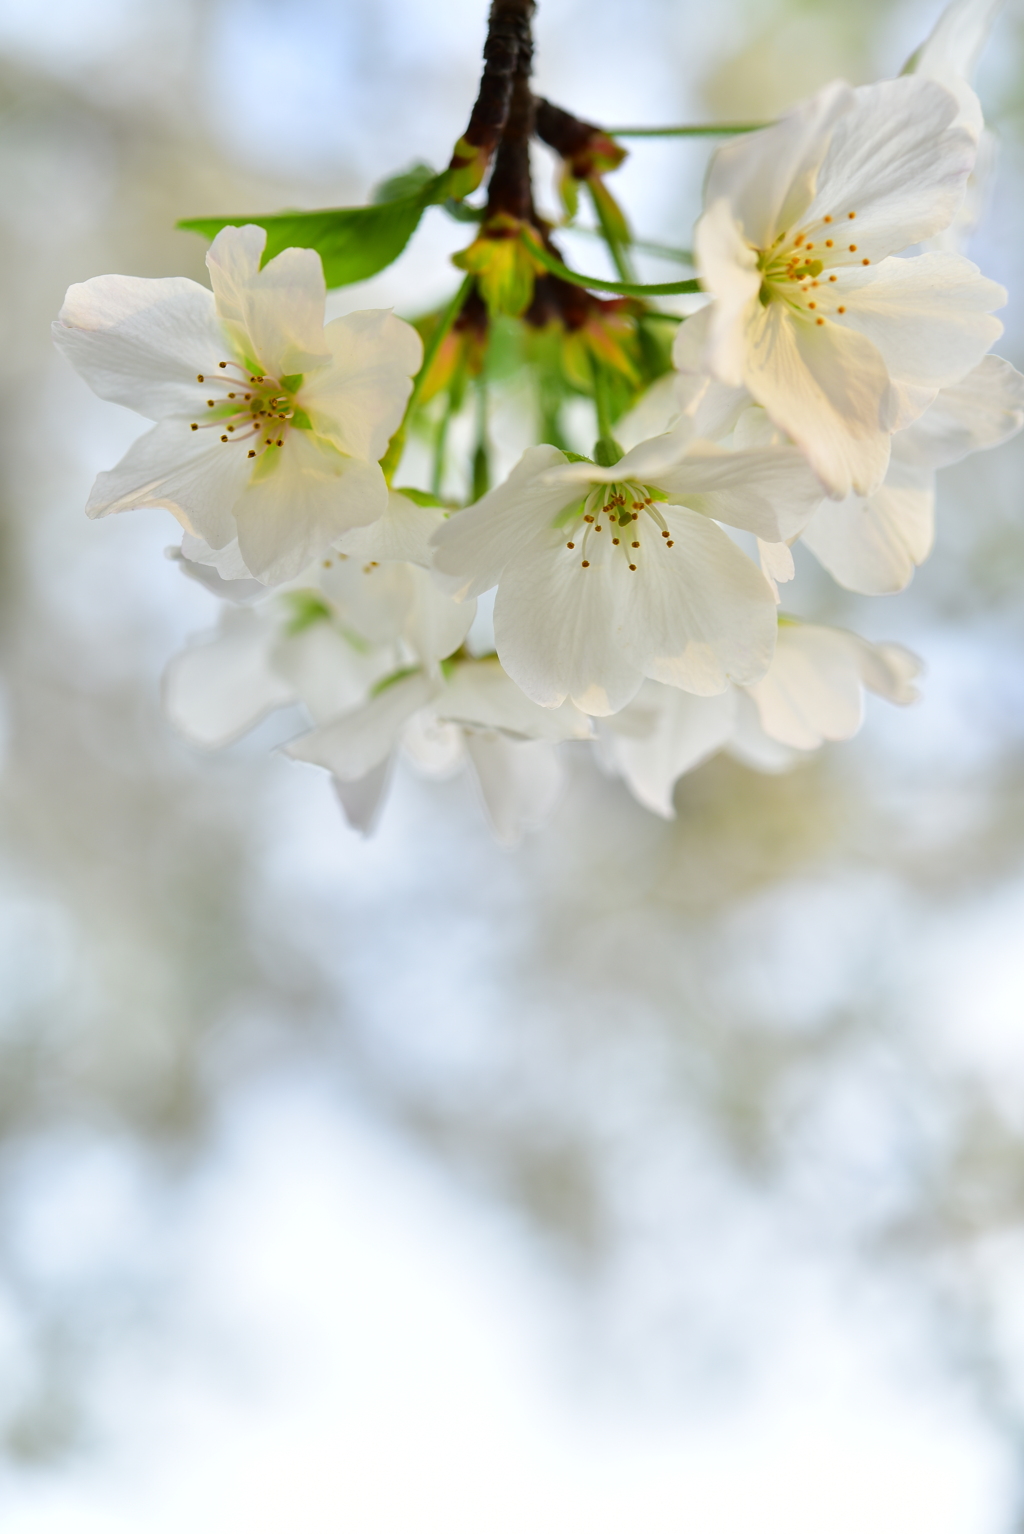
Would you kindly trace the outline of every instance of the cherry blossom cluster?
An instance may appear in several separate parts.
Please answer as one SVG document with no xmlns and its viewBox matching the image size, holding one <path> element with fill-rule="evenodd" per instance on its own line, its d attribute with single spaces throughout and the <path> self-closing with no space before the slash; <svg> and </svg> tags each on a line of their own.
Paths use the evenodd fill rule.
<svg viewBox="0 0 1024 1534">
<path fill-rule="evenodd" d="M 832 84 L 770 126 L 734 137 L 712 156 L 694 242 L 697 306 L 678 326 L 669 368 L 610 423 L 598 407 L 598 442 L 589 457 L 543 441 L 527 448 L 506 479 L 462 507 L 401 480 L 401 445 L 427 372 L 419 330 L 385 310 L 355 312 L 325 324 L 325 273 L 317 250 L 291 247 L 264 261 L 267 232 L 256 224 L 223 227 L 207 254 L 211 289 L 185 279 L 96 278 L 70 288 L 53 332 L 58 346 L 95 392 L 156 422 L 92 488 L 88 515 L 163 506 L 181 523 L 180 568 L 224 599 L 220 626 L 169 662 L 166 713 L 189 740 L 210 748 L 233 742 L 275 709 L 301 704 L 308 723 L 284 751 L 329 773 L 352 826 L 375 825 L 399 753 L 430 775 L 468 767 L 497 837 L 511 843 L 548 816 L 563 785 L 565 741 L 584 742 L 651 812 L 671 818 L 677 779 L 720 750 L 761 771 L 778 771 L 860 728 L 866 689 L 900 705 L 914 700 L 919 662 L 907 650 L 781 614 L 779 588 L 794 577 L 793 546 L 800 541 L 844 589 L 877 596 L 901 591 L 932 548 L 936 470 L 1007 439 L 1024 424 L 1024 377 L 992 351 L 1006 294 L 959 251 L 989 157 L 979 104 L 967 80 L 996 6 L 955 0 L 904 75 L 866 87 Z M 513 270 L 532 293 L 538 245 L 504 227 L 464 252 L 469 298 L 494 310 Z M 477 599 L 493 591 L 493 632 L 475 620 Z"/>
</svg>

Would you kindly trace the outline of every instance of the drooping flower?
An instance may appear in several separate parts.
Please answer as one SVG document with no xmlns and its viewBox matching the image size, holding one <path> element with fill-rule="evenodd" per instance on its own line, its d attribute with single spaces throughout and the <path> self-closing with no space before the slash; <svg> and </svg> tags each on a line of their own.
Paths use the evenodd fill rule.
<svg viewBox="0 0 1024 1534">
<path fill-rule="evenodd" d="M 990 354 L 960 382 L 944 389 L 917 422 L 894 436 L 890 465 L 883 485 L 868 498 L 852 496 L 838 502 L 824 501 L 805 528 L 800 538 L 841 586 L 867 595 L 900 592 L 931 550 L 934 534 L 935 472 L 979 450 L 995 447 L 1017 433 L 1024 424 L 1024 377 L 1006 361 Z"/>
<path fill-rule="evenodd" d="M 301 700 L 315 722 L 331 718 L 362 703 L 375 684 L 398 670 L 421 670 L 429 677 L 440 677 L 440 662 L 460 647 L 474 616 L 474 604 L 457 604 L 440 589 L 425 566 L 430 535 L 444 516 L 439 509 L 419 506 L 393 490 L 385 514 L 369 527 L 353 530 L 344 540 L 346 551 L 333 549 L 286 588 L 279 588 L 254 606 L 234 606 L 251 602 L 253 581 L 233 578 L 231 549 L 219 562 L 230 574 L 226 580 L 211 565 L 185 557 L 184 570 L 227 599 L 218 631 L 183 650 L 167 667 L 164 686 L 165 709 L 174 724 L 190 741 L 203 746 L 222 746 L 248 732 L 269 710 Z"/>
<path fill-rule="evenodd" d="M 687 368 L 698 341 L 699 367 L 727 386 L 746 388 L 805 454 L 833 495 L 870 494 L 885 477 L 892 433 L 916 419 L 942 388 L 957 381 L 975 366 L 1002 330 L 990 312 L 1005 302 L 1005 292 L 962 257 L 938 251 L 902 259 L 894 254 L 947 228 L 958 210 L 975 157 L 976 137 L 958 118 L 959 101 L 944 85 L 919 75 L 855 89 L 835 82 L 772 126 L 733 141 L 718 151 L 711 165 L 696 241 L 698 271 L 714 302 L 682 326 L 675 363 Z"/>
<path fill-rule="evenodd" d="M 717 697 L 697 697 L 647 681 L 634 701 L 619 714 L 600 722 L 595 748 L 605 770 L 623 777 L 637 801 L 664 818 L 674 818 L 673 792 L 677 779 L 723 749 L 745 764 L 766 772 L 783 771 L 826 742 L 850 739 L 863 721 L 865 688 L 903 706 L 918 696 L 913 682 L 921 667 L 916 658 L 898 644 L 873 644 L 847 631 L 781 619 L 774 661 L 763 679 L 749 688 L 732 688 Z"/>
<path fill-rule="evenodd" d="M 468 765 L 489 822 L 498 840 L 509 846 L 547 820 L 561 792 L 565 774 L 556 748 L 562 740 L 590 738 L 590 721 L 569 703 L 547 710 L 529 700 L 502 669 L 496 657 L 458 656 L 445 666 L 441 679 L 432 679 L 422 668 L 387 679 L 364 705 L 324 724 L 286 747 L 290 757 L 329 769 L 350 822 L 364 830 L 374 821 L 399 749 L 426 775 L 445 776 Z"/>
<path fill-rule="evenodd" d="M 567 697 L 592 716 L 613 713 L 630 700 L 646 676 L 704 695 L 724 691 L 731 681 L 755 681 L 768 667 L 776 634 L 773 595 L 757 568 L 717 524 L 715 519 L 777 541 L 796 535 L 820 499 L 822 490 L 796 449 L 787 447 L 729 453 L 711 443 L 693 441 L 684 429 L 638 445 L 610 468 L 573 460 L 550 445 L 528 449 L 506 482 L 451 519 L 434 535 L 435 567 L 461 598 L 497 587 L 494 614 L 497 653 L 510 676 L 541 706 L 556 707 Z"/>
<path fill-rule="evenodd" d="M 378 462 L 401 419 L 423 348 L 414 329 L 385 309 L 351 314 L 324 326 L 325 287 L 320 256 L 308 249 L 288 249 L 259 269 L 266 231 L 250 226 L 221 230 L 207 255 L 213 292 L 187 279 L 104 276 L 70 287 L 53 330 L 57 346 L 96 392 L 159 423 L 131 447 L 114 470 L 98 475 L 86 508 L 91 517 L 136 507 L 166 506 L 187 532 L 217 551 L 236 539 L 246 570 L 266 583 L 291 579 L 349 529 L 372 522 L 386 508 L 387 488 Z"/>
</svg>

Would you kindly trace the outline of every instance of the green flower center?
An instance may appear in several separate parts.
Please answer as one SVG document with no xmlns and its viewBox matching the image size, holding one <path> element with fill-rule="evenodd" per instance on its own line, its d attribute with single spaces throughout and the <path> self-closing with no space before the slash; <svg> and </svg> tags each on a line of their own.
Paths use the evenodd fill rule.
<svg viewBox="0 0 1024 1534">
<path fill-rule="evenodd" d="M 192 431 L 211 429 L 219 431 L 221 444 L 246 444 L 247 458 L 254 459 L 283 447 L 290 427 L 311 430 L 309 416 L 297 405 L 294 397 L 303 380 L 303 375 L 291 375 L 278 379 L 234 361 L 221 361 L 218 365 L 219 375 L 197 375 L 197 382 L 219 385 L 222 392 L 206 400 L 208 413 L 204 422 L 191 422 Z"/>
<path fill-rule="evenodd" d="M 582 570 L 590 567 L 595 550 L 591 542 L 607 531 L 612 547 L 618 549 L 630 572 L 638 569 L 642 548 L 655 546 L 670 549 L 674 541 L 656 502 L 665 498 L 658 490 L 630 481 L 625 481 L 594 487 L 582 503 L 575 503 L 558 520 L 571 534 L 565 548 L 579 553 Z M 651 537 L 655 529 L 660 535 L 659 539 Z"/>
</svg>

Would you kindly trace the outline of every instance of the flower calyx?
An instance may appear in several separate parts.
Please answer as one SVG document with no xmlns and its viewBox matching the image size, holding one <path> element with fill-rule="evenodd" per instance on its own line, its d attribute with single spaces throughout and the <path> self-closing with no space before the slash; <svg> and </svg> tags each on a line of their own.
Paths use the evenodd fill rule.
<svg viewBox="0 0 1024 1534">
<path fill-rule="evenodd" d="M 477 287 L 491 319 L 503 314 L 518 318 L 528 308 L 533 298 L 536 278 L 544 270 L 531 254 L 520 236 L 527 229 L 536 241 L 544 237 L 530 224 L 507 213 L 499 212 L 488 217 L 481 227 L 478 237 L 464 250 L 452 257 L 453 264 L 477 277 Z"/>
</svg>

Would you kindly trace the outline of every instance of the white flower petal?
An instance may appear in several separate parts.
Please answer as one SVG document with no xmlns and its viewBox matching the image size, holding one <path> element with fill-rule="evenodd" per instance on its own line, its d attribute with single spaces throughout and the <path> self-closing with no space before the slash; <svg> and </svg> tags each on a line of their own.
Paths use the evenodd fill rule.
<svg viewBox="0 0 1024 1534">
<path fill-rule="evenodd" d="M 809 468 L 803 454 L 794 447 L 765 447 L 729 452 L 711 443 L 694 443 L 684 460 L 661 475 L 657 485 L 692 509 L 727 524 L 746 529 L 771 542 L 783 541 L 799 533 L 823 498 L 823 488 Z"/>
<path fill-rule="evenodd" d="M 759 538 L 757 542 L 759 561 L 762 572 L 772 589 L 777 604 L 780 600 L 778 584 L 787 583 L 795 577 L 795 566 L 791 549 L 787 542 L 767 542 Z"/>
<path fill-rule="evenodd" d="M 826 152 L 834 125 L 854 106 L 855 93 L 843 82 L 836 80 L 771 126 L 733 139 L 717 150 L 709 169 L 705 201 L 708 208 L 720 200 L 727 202 L 748 243 L 766 249 L 779 232 L 792 227 L 805 211 L 814 193 L 816 174 Z"/>
<path fill-rule="evenodd" d="M 977 267 L 964 257 L 948 252 L 932 252 L 916 257 L 887 259 L 874 266 L 843 272 L 836 291 L 847 312 L 824 328 L 831 335 L 839 325 L 852 328 L 873 343 L 884 359 L 892 379 L 926 391 L 928 404 L 939 388 L 959 380 L 977 364 L 1004 329 L 990 311 L 1006 303 L 1006 290 L 980 274 Z"/>
<path fill-rule="evenodd" d="M 346 782 L 332 776 L 332 785 L 350 827 L 366 836 L 371 834 L 376 828 L 386 799 L 394 759 L 393 755 L 385 758 L 360 779 Z"/>
<path fill-rule="evenodd" d="M 436 779 L 449 777 L 461 769 L 465 761 L 465 740 L 463 732 L 458 726 L 439 719 L 435 709 L 432 705 L 420 710 L 411 717 L 404 728 L 402 736 L 402 748 L 420 774 Z"/>
<path fill-rule="evenodd" d="M 894 643 L 870 643 L 862 639 L 860 660 L 862 679 L 868 689 L 894 703 L 904 706 L 914 703 L 921 696 L 914 683 L 924 668 L 918 657 L 901 645 Z"/>
<path fill-rule="evenodd" d="M 354 529 L 338 540 L 337 548 L 349 556 L 365 560 L 410 562 L 429 568 L 432 562 L 433 552 L 430 541 L 435 531 L 445 523 L 446 515 L 442 507 L 419 505 L 398 491 L 390 490 L 386 509 L 378 519 L 369 525 Z"/>
<path fill-rule="evenodd" d="M 472 506 L 452 516 L 433 536 L 434 566 L 457 599 L 479 595 L 496 585 L 506 564 L 523 550 L 524 544 L 548 526 L 564 506 L 571 504 L 576 494 L 575 488 L 543 483 L 542 474 L 568 462 L 559 449 L 545 445 L 527 449 L 507 479 Z"/>
<path fill-rule="evenodd" d="M 728 754 L 743 765 L 763 773 L 775 774 L 789 770 L 799 762 L 804 754 L 798 752 L 767 735 L 762 727 L 756 706 L 747 692 L 740 689 L 736 697 L 736 716 L 733 734 L 726 748 Z"/>
<path fill-rule="evenodd" d="M 969 373 L 959 381 L 940 390 L 934 402 L 918 420 L 893 438 L 893 458 L 907 464 L 936 469 L 956 462 L 972 452 L 997 446 L 1017 433 L 1024 422 L 1024 376 L 1002 358 L 989 354 Z"/>
<path fill-rule="evenodd" d="M 293 692 L 307 707 L 315 723 L 320 724 L 356 707 L 365 697 L 370 686 L 387 668 L 379 653 L 358 649 L 329 621 L 325 619 L 307 625 L 297 632 L 278 635 L 271 654 L 271 661 L 277 674 L 287 680 Z"/>
<path fill-rule="evenodd" d="M 594 715 L 613 713 L 632 698 L 642 679 L 642 668 L 625 653 L 624 591 L 617 577 L 626 572 L 624 564 L 611 558 L 610 540 L 594 537 L 590 569 L 582 569 L 579 550 L 570 551 L 546 529 L 520 550 L 502 573 L 494 608 L 495 647 L 506 671 L 533 700 L 545 707 L 556 707 L 568 696 L 582 712 Z"/>
<path fill-rule="evenodd" d="M 330 365 L 309 375 L 300 389 L 297 402 L 307 411 L 317 432 L 331 438 L 343 452 L 371 461 L 378 461 L 386 452 L 390 438 L 401 423 L 415 374 L 422 363 L 423 345 L 416 330 L 387 309 L 356 312 L 330 322 L 324 336 L 331 353 Z"/>
<path fill-rule="evenodd" d="M 905 68 L 905 72 L 918 74 L 939 80 L 956 94 L 961 107 L 958 120 L 977 133 L 981 132 L 983 122 L 980 104 L 970 86 L 980 56 L 987 42 L 993 24 L 1006 0 L 953 0 L 942 13 L 932 31 Z"/>
<path fill-rule="evenodd" d="M 781 303 L 773 303 L 762 309 L 751 336 L 745 374 L 748 389 L 780 428 L 802 448 L 814 470 L 834 495 L 869 494 L 883 479 L 890 455 L 890 383 L 884 360 L 876 345 L 856 332 L 834 324 L 818 325 L 793 317 Z"/>
<path fill-rule="evenodd" d="M 746 375 L 750 336 L 759 318 L 762 277 L 757 265 L 757 255 L 744 238 L 731 206 L 724 199 L 710 204 L 695 228 L 695 257 L 701 283 L 714 297 L 714 302 L 707 311 L 705 344 L 700 367 L 711 372 L 717 381 L 732 388 L 749 387 Z"/>
<path fill-rule="evenodd" d="M 198 373 L 209 379 L 220 361 L 231 357 L 228 340 L 218 319 L 212 293 L 186 277 L 153 279 L 108 275 L 70 286 L 52 332 L 55 343 L 96 394 L 155 420 L 168 416 L 201 419 L 210 385 L 198 382 Z"/>
<path fill-rule="evenodd" d="M 270 449 L 276 456 L 257 459 L 260 469 L 235 507 L 239 544 L 244 561 L 255 576 L 270 583 L 290 579 L 331 546 L 347 529 L 373 521 L 387 506 L 387 487 L 379 466 L 343 456 L 333 445 L 295 428 L 288 433 L 282 449 Z"/>
<path fill-rule="evenodd" d="M 512 741 L 499 734 L 467 732 L 465 742 L 488 820 L 498 841 L 505 846 L 515 846 L 525 832 L 539 829 L 553 812 L 564 786 L 564 771 L 555 746 L 544 741 Z"/>
<path fill-rule="evenodd" d="M 567 700 L 557 707 L 542 707 L 527 696 L 505 672 L 495 657 L 457 665 L 443 693 L 439 696 L 436 706 L 441 717 L 469 726 L 522 738 L 555 741 L 567 739 L 588 739 L 591 734 L 590 720 Z"/>
<path fill-rule="evenodd" d="M 856 733 L 863 720 L 863 690 L 857 637 L 817 625 L 781 624 L 775 658 L 765 678 L 747 689 L 757 708 L 762 727 L 775 740 L 800 750 L 814 750 L 826 740 L 846 740 Z"/>
<path fill-rule="evenodd" d="M 258 364 L 266 374 L 280 379 L 329 364 L 330 354 L 324 338 L 325 286 L 321 259 L 315 250 L 291 248 L 282 252 L 260 270 L 259 260 L 266 242 L 265 231 L 252 225 L 241 228 L 227 227 L 219 232 L 206 256 L 218 312 L 249 363 Z"/>
<path fill-rule="evenodd" d="M 799 225 L 810 228 L 829 214 L 838 226 L 850 223 L 859 261 L 863 255 L 877 261 L 946 228 L 959 208 L 975 156 L 975 138 L 968 130 L 953 126 L 959 110 L 957 99 L 943 84 L 920 76 L 908 76 L 857 88 L 851 109 L 838 120 L 818 176 L 815 197 Z"/>
<path fill-rule="evenodd" d="M 713 696 L 701 697 L 648 680 L 635 701 L 602 727 L 602 759 L 624 779 L 636 799 L 649 810 L 667 819 L 675 818 L 674 787 L 679 778 L 724 747 L 733 733 L 736 709 L 736 693 L 734 688 Z M 651 716 L 647 730 L 629 731 L 630 715 L 642 716 L 646 711 Z"/>
<path fill-rule="evenodd" d="M 226 609 L 218 635 L 188 648 L 173 658 L 166 668 L 163 686 L 164 709 L 171 723 L 192 743 L 207 747 L 221 747 L 240 737 L 273 710 L 294 700 L 296 694 L 288 681 L 274 670 L 269 656 L 276 637 L 275 627 L 265 614 L 248 609 Z"/>
<path fill-rule="evenodd" d="M 285 747 L 288 756 L 327 768 L 342 782 L 358 781 L 387 758 L 393 750 L 408 719 L 431 700 L 435 687 L 422 671 L 389 684 L 362 708 L 315 729 Z"/>
<path fill-rule="evenodd" d="M 622 616 L 619 647 L 646 676 L 706 696 L 724 691 L 730 680 L 747 683 L 762 675 L 770 663 L 775 641 L 776 615 L 773 595 L 761 572 L 717 525 L 695 512 L 675 506 L 661 507 L 674 547 L 649 534 L 643 539 L 635 573 L 626 570 L 625 561 L 609 560 Z M 579 706 L 594 714 L 612 711 L 592 709 L 576 697 Z"/>
<path fill-rule="evenodd" d="M 930 471 L 906 467 L 894 458 L 884 484 L 868 498 L 850 497 L 840 502 L 824 502 L 802 534 L 802 540 L 832 577 L 844 588 L 864 594 L 887 594 L 904 590 L 916 567 L 930 554 L 934 533 L 934 477 Z"/>
<path fill-rule="evenodd" d="M 91 518 L 135 508 L 164 507 L 175 516 L 187 533 L 201 537 L 214 549 L 233 541 L 236 531 L 233 509 L 247 488 L 252 471 L 241 444 L 221 442 L 214 431 L 191 431 L 188 423 L 174 418 L 158 424 L 136 441 L 114 469 L 98 474 L 85 509 Z"/>
</svg>

